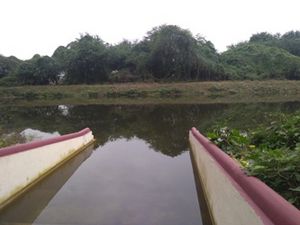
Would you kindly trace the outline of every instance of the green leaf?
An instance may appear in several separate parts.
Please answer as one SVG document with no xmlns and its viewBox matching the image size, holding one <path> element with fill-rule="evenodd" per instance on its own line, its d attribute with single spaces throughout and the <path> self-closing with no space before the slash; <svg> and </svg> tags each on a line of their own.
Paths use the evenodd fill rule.
<svg viewBox="0 0 300 225">
<path fill-rule="evenodd" d="M 295 192 L 300 192 L 300 186 L 296 187 L 298 188 L 291 188 L 288 190 L 297 191 Z"/>
</svg>

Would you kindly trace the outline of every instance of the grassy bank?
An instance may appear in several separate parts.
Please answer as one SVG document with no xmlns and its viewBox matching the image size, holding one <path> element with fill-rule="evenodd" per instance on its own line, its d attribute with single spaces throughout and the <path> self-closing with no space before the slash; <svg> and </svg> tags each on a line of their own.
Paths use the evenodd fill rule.
<svg viewBox="0 0 300 225">
<path fill-rule="evenodd" d="M 62 85 L 52 86 L 38 86 L 0 87 L 0 103 L 28 104 L 32 103 L 39 104 L 121 104 L 182 103 L 215 103 L 262 102 L 295 101 L 300 99 L 300 81 L 291 81 L 283 80 L 281 81 L 273 80 L 267 81 L 235 81 L 213 82 L 200 82 L 168 83 L 164 84 L 156 83 L 138 83 L 91 85 L 72 85 L 66 86 Z"/>
</svg>

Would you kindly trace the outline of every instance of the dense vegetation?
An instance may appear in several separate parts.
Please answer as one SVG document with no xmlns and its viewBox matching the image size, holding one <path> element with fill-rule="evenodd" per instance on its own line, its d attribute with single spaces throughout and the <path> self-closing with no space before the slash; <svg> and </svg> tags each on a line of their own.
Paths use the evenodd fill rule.
<svg viewBox="0 0 300 225">
<path fill-rule="evenodd" d="M 233 157 L 238 160 L 248 173 L 259 178 L 297 207 L 300 208 L 300 126 L 300 114 L 299 112 L 293 115 L 287 115 L 283 114 L 271 115 L 274 117 L 274 121 L 267 126 L 263 126 L 250 131 L 243 131 L 236 129 L 231 129 L 227 127 L 217 127 L 206 135 L 223 150 Z"/>
<path fill-rule="evenodd" d="M 300 31 L 290 31 L 281 36 L 280 34 L 273 35 L 265 32 L 252 35 L 252 36 L 248 42 L 243 42 L 236 45 L 230 46 L 228 50 L 221 54 L 222 64 L 229 79 L 283 79 L 300 80 Z"/>
<path fill-rule="evenodd" d="M 265 32 L 253 35 L 249 41 L 230 46 L 227 51 L 219 54 L 214 47 L 213 43 L 198 35 L 194 36 L 191 32 L 174 25 L 163 25 L 150 30 L 142 40 L 133 42 L 126 40 L 114 45 L 106 43 L 99 37 L 86 34 L 65 46 L 59 46 L 51 57 L 36 55 L 31 59 L 23 61 L 12 56 L 8 57 L 0 56 L 0 85 L 4 86 L 27 85 L 41 85 L 62 83 L 67 84 L 87 84 L 113 82 L 152 81 L 226 80 L 259 79 L 300 79 L 300 31 L 292 31 L 282 35 L 278 34 L 273 35 Z"/>
<path fill-rule="evenodd" d="M 298 101 L 300 98 L 300 81 L 282 80 L 266 80 L 264 81 L 233 81 L 187 82 L 165 83 L 130 83 L 108 84 L 86 85 L 50 85 L 46 86 L 38 85 L 33 86 L 3 87 L 0 88 L 0 101 L 1 105 L 26 105 L 31 106 L 40 105 L 73 104 L 71 105 L 86 104 L 175 104 L 223 103 L 258 102 L 285 102 Z M 241 117 L 237 112 L 231 112 L 230 116 Z"/>
</svg>

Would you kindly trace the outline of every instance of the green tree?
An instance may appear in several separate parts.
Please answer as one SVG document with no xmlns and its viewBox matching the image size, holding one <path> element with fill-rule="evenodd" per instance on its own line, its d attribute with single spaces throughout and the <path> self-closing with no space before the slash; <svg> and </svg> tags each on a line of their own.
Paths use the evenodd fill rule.
<svg viewBox="0 0 300 225">
<path fill-rule="evenodd" d="M 67 48 L 70 51 L 68 63 L 66 69 L 66 75 L 65 82 L 71 84 L 78 84 L 82 83 L 89 84 L 107 81 L 109 67 L 108 66 L 108 58 L 107 45 L 97 36 L 93 36 L 86 34 L 68 45 Z"/>
<path fill-rule="evenodd" d="M 277 47 L 273 47 L 262 44 L 256 43 L 241 43 L 233 47 L 232 47 L 221 55 L 221 59 L 224 66 L 226 72 L 229 76 L 230 79 L 249 79 L 253 80 L 258 79 L 300 79 L 299 73 L 300 65 L 300 58 L 291 54 L 285 50 Z"/>
<path fill-rule="evenodd" d="M 68 63 L 70 59 L 70 57 L 71 51 L 67 48 L 63 46 L 59 46 L 54 52 L 52 56 L 52 59 L 54 59 L 58 65 L 61 71 L 61 72 L 65 72 L 67 68 Z"/>
<path fill-rule="evenodd" d="M 211 42 L 200 36 L 194 37 L 191 32 L 174 25 L 161 25 L 163 26 L 156 27 L 149 31 L 143 41 L 136 45 L 140 50 L 138 55 L 143 66 L 145 68 L 157 79 L 161 80 L 214 80 L 225 79 L 222 67 L 219 65 L 219 56 Z"/>
<path fill-rule="evenodd" d="M 197 47 L 197 58 L 198 58 L 197 62 L 196 67 L 194 67 L 193 75 L 193 79 L 198 80 L 226 80 L 227 78 L 226 74 L 225 74 L 223 66 L 221 64 L 220 60 L 220 56 L 217 52 L 212 42 L 211 42 L 207 40 L 203 37 L 199 35 L 196 35 Z"/>
<path fill-rule="evenodd" d="M 152 78 L 152 75 L 149 74 L 152 72 L 150 72 L 148 64 L 150 56 L 151 49 L 150 46 L 149 41 L 144 39 L 143 41 L 133 43 L 133 47 L 131 53 L 128 58 L 127 63 L 128 69 L 129 67 L 130 72 L 141 77 L 141 79 L 145 79 Z"/>
<path fill-rule="evenodd" d="M 249 42 L 254 42 L 258 43 L 257 42 L 261 43 L 266 42 L 264 43 L 268 42 L 271 43 L 269 42 L 274 42 L 279 40 L 280 36 L 280 34 L 273 35 L 267 32 L 260 32 L 262 33 L 258 33 L 251 36 Z"/>
<path fill-rule="evenodd" d="M 290 53 L 297 56 L 300 56 L 300 31 L 290 31 L 282 35 L 278 33 L 274 35 L 270 34 L 271 33 L 264 32 L 252 35 L 249 41 L 251 43 L 256 43 L 268 45 L 268 46 L 281 48 L 286 50 Z"/>
<path fill-rule="evenodd" d="M 38 84 L 47 84 L 52 83 L 57 84 L 58 82 L 58 76 L 60 72 L 60 68 L 56 61 L 48 56 L 44 56 L 39 58 L 34 61 L 34 70 L 35 68 L 34 75 L 35 79 Z"/>
<path fill-rule="evenodd" d="M 18 67 L 22 61 L 13 56 L 7 57 L 0 55 L 0 86 L 13 86 L 17 85 L 17 79 L 15 75 L 16 71 Z"/>
<path fill-rule="evenodd" d="M 187 79 L 191 79 L 193 67 L 196 63 L 198 59 L 195 49 L 197 44 L 191 33 L 187 30 L 182 29 L 177 26 L 171 25 L 162 25 L 162 26 L 154 28 L 147 34 L 146 40 L 149 41 L 150 48 L 151 50 L 148 64 L 150 72 L 154 75 L 153 76 L 159 79 L 170 79 L 174 80 Z"/>
<path fill-rule="evenodd" d="M 22 61 L 13 56 L 9 57 L 7 57 L 0 55 L 0 78 L 2 78 L 9 75 L 13 75 L 17 67 L 21 62 Z"/>
<path fill-rule="evenodd" d="M 55 60 L 47 56 L 42 57 L 39 55 L 35 55 L 32 59 L 25 61 L 21 63 L 17 70 L 16 74 L 20 83 L 22 84 L 33 85 L 46 85 L 52 83 L 53 83 L 57 84 L 60 71 L 59 67 Z"/>
<path fill-rule="evenodd" d="M 291 31 L 286 33 L 281 37 L 279 47 L 283 48 L 290 52 L 292 54 L 298 56 L 300 56 L 300 31 Z"/>
<path fill-rule="evenodd" d="M 28 84 L 28 85 L 32 85 L 36 84 L 35 78 L 34 75 L 34 66 L 32 62 L 33 61 L 27 60 L 20 64 L 17 70 L 16 75 L 18 79 L 18 82 L 23 85 Z"/>
<path fill-rule="evenodd" d="M 110 67 L 111 70 L 120 70 L 126 68 L 128 68 L 128 59 L 131 54 L 134 44 L 131 42 L 127 40 L 123 40 L 123 41 L 116 45 L 114 45 L 110 46 L 108 50 L 109 58 L 108 60 Z"/>
</svg>

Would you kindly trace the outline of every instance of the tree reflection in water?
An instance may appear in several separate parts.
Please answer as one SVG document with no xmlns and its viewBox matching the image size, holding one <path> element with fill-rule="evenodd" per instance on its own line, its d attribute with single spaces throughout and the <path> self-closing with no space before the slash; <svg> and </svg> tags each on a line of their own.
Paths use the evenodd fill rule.
<svg viewBox="0 0 300 225">
<path fill-rule="evenodd" d="M 130 139 L 136 137 L 144 140 L 156 151 L 172 157 L 179 155 L 188 149 L 188 132 L 190 128 L 194 126 L 203 131 L 210 127 L 217 122 L 224 122 L 231 123 L 236 127 L 240 127 L 244 128 L 257 125 L 265 120 L 269 112 L 284 111 L 291 112 L 300 108 L 300 103 L 260 103 L 256 104 L 219 104 L 197 105 L 108 105 L 89 105 L 69 106 L 65 105 L 36 107 L 19 107 L 13 106 L 1 107 L 0 114 L 0 131 L 8 133 L 15 131 L 19 132 L 27 128 L 37 129 L 46 132 L 51 132 L 57 131 L 61 134 L 77 131 L 83 128 L 87 127 L 91 128 L 96 138 L 98 145 L 104 145 L 107 141 L 122 138 Z"/>
</svg>

